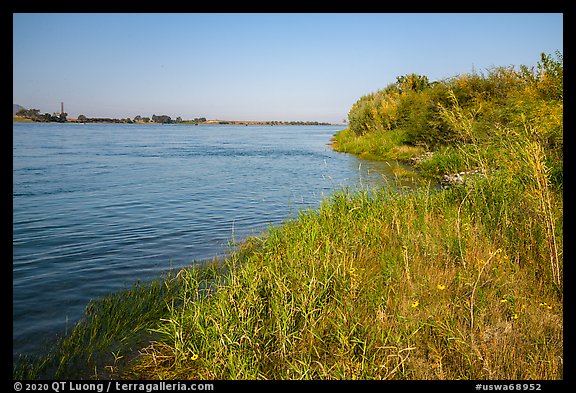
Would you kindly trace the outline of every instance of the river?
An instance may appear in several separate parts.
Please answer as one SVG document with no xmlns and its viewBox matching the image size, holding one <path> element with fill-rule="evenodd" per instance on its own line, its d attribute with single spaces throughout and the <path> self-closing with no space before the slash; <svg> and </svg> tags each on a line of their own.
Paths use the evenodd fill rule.
<svg viewBox="0 0 576 393">
<path fill-rule="evenodd" d="M 343 126 L 286 126 L 114 124 L 13 123 L 13 356 L 40 353 L 48 342 L 74 325 L 81 317 L 89 300 L 131 286 L 135 281 L 153 279 L 173 268 L 179 268 L 201 260 L 225 254 L 233 237 L 237 241 L 296 216 L 300 209 L 318 207 L 323 198 L 342 186 L 383 185 L 392 175 L 388 164 L 362 161 L 351 155 L 334 152 L 328 145 L 330 138 Z"/>
</svg>

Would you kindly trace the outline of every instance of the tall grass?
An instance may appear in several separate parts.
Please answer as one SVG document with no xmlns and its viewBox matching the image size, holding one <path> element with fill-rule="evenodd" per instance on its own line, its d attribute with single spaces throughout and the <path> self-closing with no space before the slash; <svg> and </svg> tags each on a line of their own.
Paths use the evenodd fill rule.
<svg viewBox="0 0 576 393">
<path fill-rule="evenodd" d="M 535 254 L 532 222 L 523 222 L 520 214 L 515 215 L 524 230 L 510 240 L 504 227 L 494 231 L 492 212 L 495 206 L 485 210 L 486 197 L 475 188 L 432 193 L 424 189 L 406 195 L 388 190 L 343 190 L 337 193 L 317 211 L 303 212 L 297 220 L 273 229 L 265 239 L 254 239 L 251 251 L 226 260 L 230 274 L 210 297 L 199 296 L 193 271 L 182 271 L 180 279 L 190 282 L 188 296 L 182 307 L 175 307 L 156 331 L 161 337 L 145 349 L 129 371 L 129 377 L 216 379 L 437 379 L 535 379 L 562 378 L 562 297 L 555 289 L 553 280 L 541 278 L 541 249 Z"/>
<path fill-rule="evenodd" d="M 69 331 L 64 336 L 56 338 L 48 347 L 45 354 L 39 357 L 21 356 L 14 365 L 14 379 L 69 378 L 103 378 L 116 375 L 117 369 L 121 368 L 131 356 L 137 353 L 142 344 L 148 342 L 156 336 L 151 330 L 158 324 L 161 318 L 167 315 L 170 307 L 179 306 L 181 293 L 188 289 L 169 272 L 166 277 L 144 283 L 135 283 L 132 287 L 89 302 L 83 318 Z M 201 269 L 203 277 L 210 278 L 214 268 L 212 263 Z"/>
<path fill-rule="evenodd" d="M 154 296 L 162 307 L 158 314 L 147 314 L 147 303 L 131 311 L 140 301 L 128 292 L 118 298 L 118 315 L 112 305 L 102 312 L 102 324 L 90 318 L 78 328 L 89 333 L 69 337 L 76 349 L 62 348 L 58 353 L 60 364 L 68 364 L 70 352 L 86 359 L 86 350 L 104 336 L 108 345 L 134 329 L 152 334 L 130 351 L 122 349 L 127 361 L 116 365 L 114 358 L 105 363 L 117 378 L 200 379 L 563 379 L 562 280 L 559 288 L 554 265 L 543 262 L 556 259 L 561 272 L 562 253 L 549 258 L 554 250 L 546 240 L 553 233 L 547 229 L 553 222 L 556 250 L 562 250 L 560 196 L 550 192 L 550 214 L 544 217 L 529 192 L 540 192 L 536 178 L 530 187 L 521 180 L 501 173 L 469 184 L 437 192 L 424 188 L 407 193 L 386 189 L 341 190 L 324 202 L 318 210 L 301 212 L 298 218 L 270 231 L 266 236 L 250 239 L 219 265 L 212 265 L 209 275 L 206 268 L 189 268 L 172 275 L 163 287 L 178 288 L 169 296 Z M 150 318 L 145 330 L 138 329 L 138 320 L 146 319 Z M 90 372 L 83 377 L 102 377 L 107 374 Z M 120 329 L 108 325 L 120 323 Z"/>
<path fill-rule="evenodd" d="M 409 102 L 428 105 L 411 113 L 413 124 L 429 124 L 416 116 L 424 115 L 435 134 L 447 132 L 430 157 L 419 164 L 424 174 L 437 177 L 447 172 L 481 168 L 480 174 L 464 184 L 440 190 L 430 186 L 408 191 L 400 187 L 341 189 L 325 200 L 317 210 L 302 211 L 297 218 L 237 245 L 226 259 L 203 267 L 191 267 L 170 275 L 161 285 L 155 284 L 135 293 L 127 292 L 96 303 L 96 312 L 89 306 L 86 319 L 43 361 L 57 368 L 59 376 L 190 379 L 563 379 L 563 276 L 562 105 L 541 86 L 562 73 L 552 72 L 544 79 L 519 78 L 509 70 L 492 71 L 488 78 L 474 77 L 458 78 L 432 109 L 422 96 Z M 349 129 L 337 135 L 334 148 L 363 156 L 398 159 L 418 155 L 433 145 L 412 143 L 427 130 L 416 131 L 396 116 L 410 111 L 406 104 L 388 101 L 379 110 L 380 121 L 392 110 L 394 122 L 367 124 L 359 111 L 354 122 L 378 127 L 365 127 L 361 133 Z M 89 367 L 110 372 L 75 373 L 77 361 L 88 361 Z M 85 348 L 103 355 L 99 362 L 85 352 Z M 426 83 L 409 94 L 427 94 Z M 402 97 L 393 88 L 389 97 Z"/>
<path fill-rule="evenodd" d="M 346 153 L 358 155 L 360 158 L 374 161 L 393 160 L 405 160 L 422 154 L 425 150 L 422 146 L 411 146 L 406 144 L 407 139 L 406 132 L 402 130 L 380 131 L 370 133 L 360 136 L 353 132 L 348 128 L 336 134 L 332 140 L 332 144 L 335 150 Z"/>
<path fill-rule="evenodd" d="M 156 331 L 164 337 L 148 347 L 131 370 L 133 376 L 161 376 L 167 378 L 350 379 L 558 379 L 563 377 L 562 276 L 562 160 L 561 152 L 562 108 L 541 88 L 542 78 L 520 78 L 512 69 L 494 69 L 487 77 L 465 76 L 446 83 L 401 93 L 391 88 L 362 98 L 351 111 L 350 128 L 335 136 L 334 148 L 366 158 L 407 158 L 435 145 L 434 155 L 420 164 L 425 173 L 435 175 L 479 167 L 481 175 L 463 185 L 436 192 L 426 188 L 403 193 L 392 188 L 371 190 L 342 190 L 323 203 L 319 210 L 304 212 L 297 219 L 271 231 L 267 237 L 253 240 L 251 251 L 229 258 L 230 280 L 223 282 L 214 295 L 173 310 L 172 316 Z M 543 74 L 556 77 L 560 72 Z M 441 137 L 434 143 L 431 135 Z"/>
</svg>

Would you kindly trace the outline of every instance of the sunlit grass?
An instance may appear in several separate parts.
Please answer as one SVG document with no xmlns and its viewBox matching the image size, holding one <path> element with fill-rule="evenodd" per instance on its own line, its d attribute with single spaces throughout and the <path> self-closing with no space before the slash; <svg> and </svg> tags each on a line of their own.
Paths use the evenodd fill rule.
<svg viewBox="0 0 576 393">
<path fill-rule="evenodd" d="M 420 146 L 411 146 L 403 143 L 406 139 L 406 133 L 399 129 L 395 130 L 374 132 L 359 136 L 348 128 L 336 134 L 333 140 L 333 148 L 340 152 L 358 155 L 360 158 L 374 161 L 397 160 L 407 160 L 423 153 L 426 150 Z"/>
<path fill-rule="evenodd" d="M 43 360 L 20 364 L 14 374 L 21 378 L 54 377 L 205 379 L 563 379 L 563 282 L 562 193 L 550 188 L 545 154 L 527 132 L 510 132 L 498 144 L 500 167 L 467 184 L 438 191 L 424 187 L 410 191 L 395 187 L 375 189 L 342 189 L 324 201 L 317 210 L 302 211 L 297 218 L 237 245 L 227 259 L 174 272 L 165 278 L 90 303 L 85 317 Z M 463 152 L 480 164 L 488 162 L 487 149 L 470 149 Z"/>
<path fill-rule="evenodd" d="M 45 358 L 17 363 L 14 374 L 17 378 L 58 377 L 188 379 L 563 379 L 563 212 L 562 105 L 514 79 L 523 90 L 508 101 L 488 102 L 475 98 L 465 107 L 450 90 L 435 119 L 450 132 L 432 154 L 417 164 L 423 175 L 436 178 L 448 173 L 480 169 L 472 181 L 440 190 L 430 187 L 407 190 L 391 183 L 385 188 L 341 189 L 325 200 L 318 209 L 301 211 L 297 218 L 233 246 L 227 259 L 170 273 L 169 277 L 91 302 L 85 318 Z M 380 126 L 360 136 L 347 129 L 334 136 L 334 149 L 369 159 L 404 160 L 424 154 L 426 148 L 409 144 L 406 130 Z M 414 124 L 426 124 L 415 110 L 411 118 Z M 461 83 L 482 82 L 482 78 L 462 78 Z M 429 129 L 418 130 L 417 136 L 424 137 Z M 494 73 L 486 85 L 498 82 Z M 400 178 L 405 175 L 398 169 L 394 176 Z"/>
<path fill-rule="evenodd" d="M 357 193 L 343 191 L 337 194 L 317 212 L 302 213 L 299 219 L 276 229 L 240 259 L 233 257 L 227 261 L 232 273 L 212 296 L 200 298 L 192 290 L 182 307 L 172 309 L 171 314 L 156 331 L 162 337 L 146 348 L 130 370 L 130 377 L 150 377 L 208 379 L 300 379 L 381 378 L 440 379 L 532 379 L 562 378 L 562 299 L 550 281 L 534 286 L 542 277 L 533 267 L 541 263 L 536 255 L 519 247 L 530 235 L 515 240 L 516 244 L 506 246 L 505 233 L 493 233 L 486 228 L 482 217 L 474 218 L 468 214 L 481 199 L 456 204 L 457 195 L 450 192 L 431 194 L 423 190 L 405 196 L 381 190 L 372 192 L 364 190 Z M 180 272 L 183 280 L 190 280 L 192 270 Z"/>
</svg>

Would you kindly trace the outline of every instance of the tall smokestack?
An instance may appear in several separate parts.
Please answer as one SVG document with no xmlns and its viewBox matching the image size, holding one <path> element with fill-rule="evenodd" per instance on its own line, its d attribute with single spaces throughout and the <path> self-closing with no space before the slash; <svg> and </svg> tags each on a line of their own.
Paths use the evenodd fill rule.
<svg viewBox="0 0 576 393">
<path fill-rule="evenodd" d="M 64 105 L 62 101 L 61 104 L 61 114 L 64 114 Z"/>
</svg>

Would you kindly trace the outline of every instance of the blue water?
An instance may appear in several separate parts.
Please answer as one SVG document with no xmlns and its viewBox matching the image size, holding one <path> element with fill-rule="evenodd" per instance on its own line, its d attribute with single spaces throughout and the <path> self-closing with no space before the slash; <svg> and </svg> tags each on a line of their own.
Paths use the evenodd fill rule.
<svg viewBox="0 0 576 393">
<path fill-rule="evenodd" d="M 384 163 L 361 162 L 353 156 L 334 152 L 327 145 L 332 135 L 343 127 L 335 126 L 138 125 L 14 123 L 13 128 L 13 355 L 39 353 L 48 341 L 72 326 L 82 315 L 89 300 L 132 285 L 135 281 L 156 278 L 171 268 L 182 267 L 203 259 L 225 254 L 231 239 L 240 240 L 296 215 L 300 209 L 318 207 L 323 197 L 343 185 L 382 184 L 390 173 L 390 166 Z"/>
</svg>

